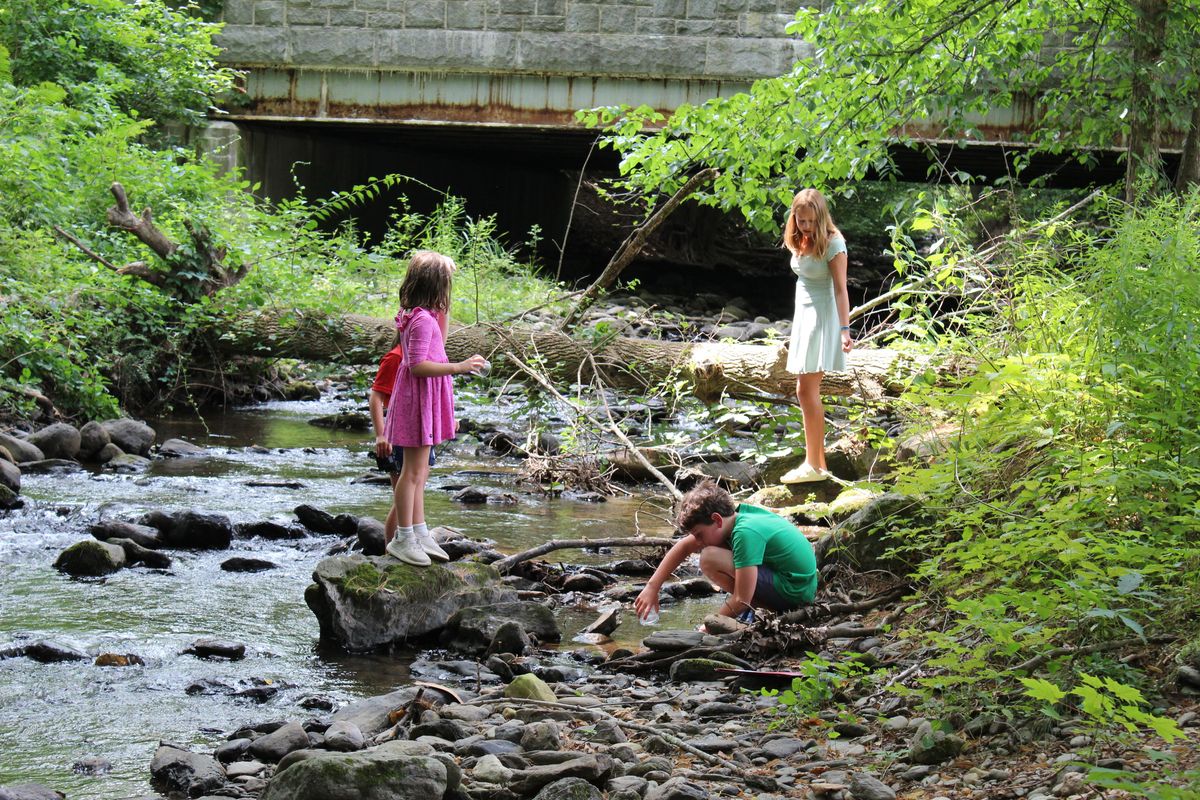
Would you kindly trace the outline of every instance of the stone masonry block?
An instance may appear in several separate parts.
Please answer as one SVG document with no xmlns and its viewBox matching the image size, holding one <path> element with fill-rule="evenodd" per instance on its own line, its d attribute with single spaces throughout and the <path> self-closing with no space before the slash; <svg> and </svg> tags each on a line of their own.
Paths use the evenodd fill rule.
<svg viewBox="0 0 1200 800">
<path fill-rule="evenodd" d="M 442 0 L 414 0 L 408 3 L 405 26 L 409 28 L 446 28 L 446 3 Z"/>
<path fill-rule="evenodd" d="M 327 26 L 329 17 L 329 10 L 321 8 L 308 8 L 298 7 L 293 4 L 287 8 L 287 24 L 293 26 Z"/>
<path fill-rule="evenodd" d="M 309 4 L 312 8 L 341 9 L 351 8 L 353 5 L 353 0 L 309 0 Z"/>
<path fill-rule="evenodd" d="M 253 24 L 255 15 L 255 4 L 250 0 L 232 0 L 226 2 L 222 11 L 222 20 L 229 25 Z"/>
<path fill-rule="evenodd" d="M 552 15 L 565 16 L 567 9 L 567 4 L 566 0 L 536 0 L 536 9 L 535 13 L 540 16 Z"/>
<path fill-rule="evenodd" d="M 653 35 L 674 35 L 676 31 L 676 20 L 668 18 L 654 18 L 638 17 L 635 32 L 638 34 Z"/>
<path fill-rule="evenodd" d="M 717 0 L 717 16 L 723 19 L 731 19 L 736 18 L 737 14 L 746 11 L 748 6 L 748 0 Z"/>
<path fill-rule="evenodd" d="M 652 4 L 648 12 L 650 16 L 662 18 L 682 18 L 686 16 L 687 10 L 687 0 L 653 0 Z"/>
<path fill-rule="evenodd" d="M 226 25 L 214 40 L 221 49 L 220 59 L 223 63 L 243 65 L 268 64 L 291 64 L 291 55 L 287 37 L 284 28 L 268 28 L 240 25 Z"/>
<path fill-rule="evenodd" d="M 350 28 L 355 28 L 362 29 L 367 27 L 367 20 L 370 12 L 347 8 L 348 9 L 330 9 L 329 14 L 329 25 L 333 27 Z M 363 35 L 370 37 L 371 35 L 370 31 L 365 31 Z"/>
<path fill-rule="evenodd" d="M 546 32 L 560 32 L 565 30 L 565 23 L 566 21 L 564 16 L 532 16 L 524 19 L 523 30 L 527 31 Z"/>
<path fill-rule="evenodd" d="M 717 11 L 716 5 L 718 0 L 687 0 L 687 10 L 686 17 L 694 19 L 712 19 L 716 17 Z"/>
<path fill-rule="evenodd" d="M 486 19 L 486 29 L 493 31 L 520 31 L 527 16 L 522 15 L 497 13 L 497 14 L 488 13 Z"/>
<path fill-rule="evenodd" d="M 796 54 L 791 42 L 785 40 L 741 39 L 714 39 L 707 41 L 707 57 L 703 74 L 712 77 L 725 77 L 747 79 L 776 76 L 790 70 L 796 59 Z"/>
<path fill-rule="evenodd" d="M 367 11 L 384 11 L 389 9 L 389 4 L 388 0 L 355 0 L 354 7 L 356 10 Z"/>
<path fill-rule="evenodd" d="M 717 19 L 712 20 L 684 19 L 677 22 L 677 33 L 681 35 L 710 37 L 725 36 L 734 36 L 737 32 L 737 24 L 733 21 Z"/>
<path fill-rule="evenodd" d="M 791 15 L 772 13 L 749 12 L 742 15 L 739 21 L 739 33 L 743 36 L 770 38 L 782 37 L 787 36 L 786 27 L 795 17 Z"/>
<path fill-rule="evenodd" d="M 354 28 L 318 28 L 293 27 L 289 31 L 294 62 L 307 66 L 375 66 L 375 36 Z"/>
<path fill-rule="evenodd" d="M 366 27 L 373 30 L 390 30 L 405 28 L 405 13 L 397 11 L 372 11 L 366 12 Z"/>
<path fill-rule="evenodd" d="M 498 0 L 499 12 L 504 14 L 533 15 L 537 13 L 537 0 Z"/>
<path fill-rule="evenodd" d="M 599 33 L 627 34 L 635 29 L 636 20 L 635 9 L 627 6 L 605 7 L 601 6 Z"/>
<path fill-rule="evenodd" d="M 515 66 L 520 70 L 578 74 L 624 76 L 683 77 L 702 76 L 706 56 L 703 41 L 684 37 L 648 37 L 631 34 L 588 37 L 572 37 L 547 34 L 529 34 L 521 37 Z"/>
<path fill-rule="evenodd" d="M 378 32 L 378 65 L 382 67 L 403 68 L 435 68 L 451 70 L 511 70 L 517 55 L 517 39 L 514 34 L 489 31 L 394 30 Z"/>
<path fill-rule="evenodd" d="M 482 0 L 446 0 L 446 28 L 452 30 L 483 30 L 485 23 L 485 7 Z"/>
<path fill-rule="evenodd" d="M 568 11 L 566 23 L 566 31 L 574 33 L 599 33 L 599 22 L 600 6 L 596 4 L 588 4 L 572 3 Z"/>
<path fill-rule="evenodd" d="M 256 3 L 254 9 L 254 24 L 260 26 L 283 26 L 287 9 L 284 3 L 273 0 L 269 1 Z"/>
</svg>

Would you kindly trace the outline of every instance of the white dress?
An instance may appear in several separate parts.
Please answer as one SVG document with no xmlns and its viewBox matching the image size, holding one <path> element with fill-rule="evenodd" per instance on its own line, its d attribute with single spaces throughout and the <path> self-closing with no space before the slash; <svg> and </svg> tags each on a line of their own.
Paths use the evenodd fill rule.
<svg viewBox="0 0 1200 800">
<path fill-rule="evenodd" d="M 832 275 L 828 263 L 837 255 L 848 251 L 843 237 L 835 236 L 830 239 L 824 258 L 792 255 L 790 267 L 797 276 L 795 299 L 795 313 L 791 333 L 786 369 L 795 374 L 841 371 L 846 368 Z"/>
</svg>

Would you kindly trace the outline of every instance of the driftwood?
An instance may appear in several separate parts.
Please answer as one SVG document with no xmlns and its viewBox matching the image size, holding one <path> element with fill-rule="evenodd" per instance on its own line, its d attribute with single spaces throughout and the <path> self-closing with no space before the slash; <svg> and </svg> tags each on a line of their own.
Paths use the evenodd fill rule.
<svg viewBox="0 0 1200 800">
<path fill-rule="evenodd" d="M 501 574 L 505 574 L 518 564 L 559 549 L 576 548 L 609 547 L 670 547 L 674 540 L 660 537 L 638 537 L 630 538 L 551 540 L 533 548 L 511 555 L 492 563 L 491 566 L 498 570 Z"/>
<path fill-rule="evenodd" d="M 795 376 L 786 370 L 786 350 L 783 344 L 730 344 L 714 342 L 679 342 L 613 337 L 594 343 L 574 338 L 564 332 L 475 325 L 451 329 L 446 348 L 451 360 L 462 360 L 476 352 L 492 357 L 494 373 L 505 369 L 503 351 L 511 351 L 525 362 L 538 361 L 553 378 L 574 382 L 598 376 L 608 387 L 623 388 L 652 386 L 669 378 L 687 381 L 698 398 L 711 403 L 722 396 L 789 399 L 795 395 Z M 353 364 L 374 364 L 391 346 L 394 336 L 394 321 L 358 315 L 335 316 L 276 310 L 235 317 L 213 332 L 217 349 L 230 354 L 293 358 Z M 848 353 L 846 372 L 824 374 L 822 394 L 874 398 L 899 395 L 909 378 L 933 366 L 929 359 L 889 350 L 863 349 Z M 954 364 L 941 368 L 947 371 L 958 368 Z"/>
<path fill-rule="evenodd" d="M 162 267 L 155 268 L 140 260 L 118 267 L 61 227 L 55 226 L 55 231 L 95 261 L 119 274 L 138 278 L 186 302 L 193 302 L 203 296 L 211 296 L 221 290 L 234 285 L 244 278 L 250 267 L 246 263 L 232 269 L 223 264 L 227 254 L 226 247 L 214 245 L 208 228 L 186 219 L 184 224 L 193 243 L 192 252 L 185 259 L 178 256 L 180 245 L 169 238 L 154 222 L 151 209 L 145 208 L 140 215 L 131 211 L 125 189 L 120 183 L 115 182 L 109 187 L 116 204 L 107 210 L 107 220 L 110 225 L 128 232 L 145 244 L 162 261 Z M 193 277 L 194 272 L 206 277 L 200 278 Z"/>
</svg>

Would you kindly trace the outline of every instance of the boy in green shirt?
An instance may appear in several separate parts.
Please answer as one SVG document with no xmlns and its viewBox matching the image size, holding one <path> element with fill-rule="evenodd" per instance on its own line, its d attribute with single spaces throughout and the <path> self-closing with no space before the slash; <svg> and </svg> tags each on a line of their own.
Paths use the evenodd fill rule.
<svg viewBox="0 0 1200 800">
<path fill-rule="evenodd" d="M 789 611 L 814 599 L 817 583 L 817 565 L 811 544 L 796 527 L 782 517 L 766 509 L 743 503 L 735 504 L 730 494 L 712 481 L 705 481 L 684 495 L 677 507 L 676 525 L 685 535 L 670 548 L 634 603 L 640 619 L 659 609 L 659 593 L 662 585 L 678 566 L 691 555 L 699 553 L 702 574 L 730 594 L 717 613 L 746 621 L 753 618 L 751 608 L 764 608 L 776 611 Z"/>
</svg>

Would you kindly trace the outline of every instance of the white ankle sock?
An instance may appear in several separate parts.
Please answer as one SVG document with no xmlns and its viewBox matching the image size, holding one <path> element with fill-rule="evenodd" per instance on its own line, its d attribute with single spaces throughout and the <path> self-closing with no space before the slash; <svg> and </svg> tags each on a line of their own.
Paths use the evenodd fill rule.
<svg viewBox="0 0 1200 800">
<path fill-rule="evenodd" d="M 429 530 L 426 522 L 415 523 L 413 527 L 414 532 L 418 538 L 423 538 L 429 534 Z"/>
<path fill-rule="evenodd" d="M 414 527 L 410 526 L 408 527 L 398 527 L 396 533 L 396 538 L 402 541 L 406 539 L 411 538 L 414 532 Z"/>
</svg>

